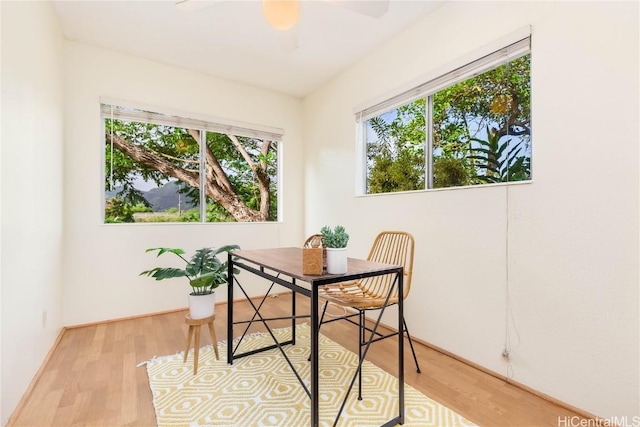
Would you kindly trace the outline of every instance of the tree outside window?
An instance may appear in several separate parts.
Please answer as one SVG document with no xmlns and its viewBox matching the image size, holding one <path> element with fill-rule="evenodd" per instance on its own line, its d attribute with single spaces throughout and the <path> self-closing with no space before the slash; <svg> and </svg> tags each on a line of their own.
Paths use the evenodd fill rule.
<svg viewBox="0 0 640 427">
<path fill-rule="evenodd" d="M 475 185 L 500 182 L 531 180 L 531 166 L 530 53 L 497 67 L 428 95 L 365 121 L 367 165 L 366 193 L 380 193 Z"/>
<path fill-rule="evenodd" d="M 102 107 L 105 127 L 105 205 L 104 218 L 106 223 L 133 222 L 233 222 L 276 221 L 278 217 L 277 207 L 278 161 L 277 141 L 208 130 L 201 128 L 159 124 L 157 120 L 141 121 L 109 117 L 108 108 Z M 204 204 L 205 219 L 201 218 Z"/>
</svg>

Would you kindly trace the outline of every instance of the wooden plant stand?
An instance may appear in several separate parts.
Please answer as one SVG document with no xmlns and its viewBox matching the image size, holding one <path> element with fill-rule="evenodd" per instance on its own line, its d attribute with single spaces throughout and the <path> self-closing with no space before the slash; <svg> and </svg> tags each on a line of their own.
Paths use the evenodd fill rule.
<svg viewBox="0 0 640 427">
<path fill-rule="evenodd" d="M 201 326 L 206 324 L 208 325 L 212 343 L 216 358 L 219 360 L 219 355 L 218 351 L 216 334 L 214 325 L 215 315 L 201 319 L 192 319 L 188 313 L 185 317 L 185 323 L 189 326 L 183 363 L 184 361 L 186 363 L 193 337 L 194 347 L 194 375 L 197 375 L 200 342 L 200 334 Z"/>
</svg>

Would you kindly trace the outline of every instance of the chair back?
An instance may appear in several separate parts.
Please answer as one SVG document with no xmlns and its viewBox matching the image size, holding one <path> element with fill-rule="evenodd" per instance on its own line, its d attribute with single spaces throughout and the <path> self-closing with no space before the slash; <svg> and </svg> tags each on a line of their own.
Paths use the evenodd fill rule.
<svg viewBox="0 0 640 427">
<path fill-rule="evenodd" d="M 400 231 L 382 231 L 376 237 L 367 258 L 370 261 L 388 264 L 401 265 L 404 269 L 403 292 L 403 299 L 406 298 L 410 290 L 413 269 L 414 247 L 414 239 L 412 235 L 406 232 Z M 380 296 L 387 295 L 395 277 L 390 275 L 385 275 L 364 279 L 363 284 L 368 290 L 375 294 Z M 397 302 L 398 298 L 397 289 L 397 284 L 396 289 L 390 300 L 390 303 Z"/>
</svg>

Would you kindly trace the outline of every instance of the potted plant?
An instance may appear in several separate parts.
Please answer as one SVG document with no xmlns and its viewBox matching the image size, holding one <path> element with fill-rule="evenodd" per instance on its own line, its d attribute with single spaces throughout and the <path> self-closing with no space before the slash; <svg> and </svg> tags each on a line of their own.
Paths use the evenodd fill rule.
<svg viewBox="0 0 640 427">
<path fill-rule="evenodd" d="M 332 229 L 328 226 L 322 227 L 321 232 L 324 244 L 326 247 L 326 254 L 327 274 L 343 274 L 347 272 L 347 245 L 349 237 L 344 227 L 339 225 Z"/>
<path fill-rule="evenodd" d="M 148 248 L 146 252 L 157 251 L 157 257 L 166 253 L 171 253 L 177 256 L 186 263 L 185 268 L 159 267 L 144 271 L 139 275 L 145 275 L 161 280 L 179 277 L 186 277 L 189 281 L 192 291 L 189 296 L 189 306 L 191 319 L 201 319 L 214 315 L 215 289 L 219 286 L 227 282 L 227 261 L 221 262 L 216 256 L 222 253 L 226 253 L 241 248 L 237 245 L 227 245 L 219 248 L 203 248 L 196 250 L 190 259 L 184 258 L 185 251 L 178 248 Z"/>
</svg>

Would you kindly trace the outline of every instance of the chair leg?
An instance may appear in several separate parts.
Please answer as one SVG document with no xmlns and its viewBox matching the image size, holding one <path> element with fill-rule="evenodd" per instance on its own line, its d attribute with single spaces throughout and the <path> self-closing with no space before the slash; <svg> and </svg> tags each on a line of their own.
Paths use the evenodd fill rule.
<svg viewBox="0 0 640 427">
<path fill-rule="evenodd" d="M 318 326 L 318 334 L 320 331 L 321 325 L 322 325 L 325 314 L 327 309 L 328 303 L 328 301 L 325 301 L 322 312 L 320 320 Z"/>
<path fill-rule="evenodd" d="M 411 337 L 408 330 L 406 321 L 403 315 L 403 319 L 404 329 L 409 339 L 409 342 L 412 353 L 416 367 L 417 372 L 421 374 L 421 372 L 417 358 L 412 341 Z"/>
</svg>

